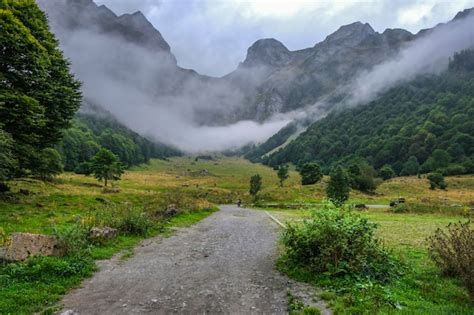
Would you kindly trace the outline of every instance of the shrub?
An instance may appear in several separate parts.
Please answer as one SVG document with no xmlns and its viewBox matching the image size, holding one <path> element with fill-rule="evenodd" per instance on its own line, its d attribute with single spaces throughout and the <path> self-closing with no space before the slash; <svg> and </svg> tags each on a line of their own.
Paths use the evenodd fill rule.
<svg viewBox="0 0 474 315">
<path fill-rule="evenodd" d="M 301 224 L 289 224 L 288 228 L 283 232 L 281 239 L 286 249 L 286 253 L 290 262 L 310 268 L 313 272 L 324 273 L 333 276 L 363 277 L 383 281 L 388 281 L 392 274 L 394 262 L 389 253 L 383 249 L 374 235 L 376 225 L 369 222 L 365 219 L 354 213 L 336 209 L 327 208 L 321 211 L 313 211 L 312 217 Z"/>
<path fill-rule="evenodd" d="M 446 231 L 441 229 L 437 229 L 434 234 L 428 238 L 429 244 L 429 255 L 434 262 L 442 271 L 446 275 L 459 277 L 463 281 L 471 296 L 474 300 L 474 231 L 471 226 L 471 220 L 454 224 L 450 223 L 447 227 Z"/>
<path fill-rule="evenodd" d="M 433 189 L 431 190 L 438 188 L 443 189 L 443 190 L 447 188 L 447 185 L 442 174 L 440 173 L 431 173 L 433 174 L 429 174 L 428 177 L 427 177 L 430 182 L 430 189 Z"/>
<path fill-rule="evenodd" d="M 457 164 L 452 164 L 441 170 L 441 171 L 444 176 L 448 176 L 465 174 L 466 172 L 465 166 Z"/>
<path fill-rule="evenodd" d="M 88 230 L 79 224 L 69 225 L 71 226 L 61 227 L 54 227 L 53 232 L 57 239 L 61 247 L 65 249 L 65 254 L 68 256 L 80 257 L 89 249 L 88 234 Z"/>
<path fill-rule="evenodd" d="M 142 212 L 133 211 L 132 209 L 128 209 L 122 219 L 119 226 L 117 227 L 119 231 L 129 235 L 146 236 L 153 225 L 153 223 L 149 217 L 146 213 Z"/>
<path fill-rule="evenodd" d="M 104 227 L 106 226 L 115 228 L 121 233 L 127 235 L 133 235 L 146 236 L 154 224 L 149 215 L 140 209 L 127 204 L 108 204 L 102 209 L 94 212 L 93 216 L 82 219 L 82 224 L 88 232 L 93 227 Z"/>
<path fill-rule="evenodd" d="M 48 283 L 54 279 L 60 277 L 72 277 L 77 276 L 81 278 L 90 275 L 94 269 L 94 265 L 92 261 L 89 257 L 45 257 L 37 256 L 31 258 L 24 262 L 20 262 L 8 264 L 5 268 L 0 269 L 0 275 L 6 276 L 6 284 L 9 285 L 9 284 L 13 285 L 19 282 L 27 282 L 31 283 L 35 282 Z"/>
<path fill-rule="evenodd" d="M 314 162 L 309 162 L 311 163 L 307 163 L 303 164 L 299 170 L 299 172 L 301 176 L 301 181 L 302 185 L 311 185 L 316 183 L 320 181 L 323 177 L 323 176 L 320 165 L 319 164 Z"/>
<path fill-rule="evenodd" d="M 398 204 L 390 209 L 392 213 L 405 213 L 409 212 L 409 209 L 407 205 L 403 203 L 399 204 Z"/>
<path fill-rule="evenodd" d="M 396 175 L 393 169 L 388 165 L 386 165 L 382 167 L 379 172 L 379 176 L 383 178 L 383 180 L 387 180 L 392 178 Z"/>
</svg>

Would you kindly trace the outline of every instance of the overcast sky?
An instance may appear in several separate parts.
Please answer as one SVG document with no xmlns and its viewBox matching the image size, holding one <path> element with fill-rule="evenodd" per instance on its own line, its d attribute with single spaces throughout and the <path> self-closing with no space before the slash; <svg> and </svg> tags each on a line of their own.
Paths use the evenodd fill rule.
<svg viewBox="0 0 474 315">
<path fill-rule="evenodd" d="M 255 41 L 262 38 L 276 38 L 292 50 L 306 48 L 312 46 L 343 25 L 357 21 L 368 22 L 376 31 L 381 32 L 387 28 L 403 28 L 415 33 L 421 29 L 430 27 L 449 20 L 458 12 L 466 8 L 474 7 L 474 0 L 392 0 L 366 1 L 342 0 L 337 1 L 321 0 L 317 1 L 301 0 L 255 0 L 251 1 L 233 0 L 93 0 L 98 4 L 104 4 L 118 14 L 131 13 L 140 10 L 161 33 L 170 46 L 181 67 L 194 69 L 201 73 L 216 76 L 221 76 L 233 70 L 245 57 L 247 48 Z"/>
</svg>

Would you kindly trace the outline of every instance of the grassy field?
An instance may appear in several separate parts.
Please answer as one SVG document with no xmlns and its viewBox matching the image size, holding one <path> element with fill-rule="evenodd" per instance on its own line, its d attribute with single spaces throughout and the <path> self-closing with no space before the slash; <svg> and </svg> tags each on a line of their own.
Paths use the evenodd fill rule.
<svg viewBox="0 0 474 315">
<path fill-rule="evenodd" d="M 153 160 L 148 164 L 128 170 L 116 185 L 120 192 L 106 193 L 100 183 L 93 178 L 69 173 L 63 174 L 51 183 L 25 179 L 10 181 L 13 194 L 0 202 L 0 235 L 20 231 L 51 234 L 55 228 L 67 227 L 102 212 L 107 212 L 110 206 L 139 209 L 151 215 L 161 212 L 170 204 L 175 204 L 185 212 L 168 223 L 158 222 L 147 236 L 166 231 L 166 226 L 187 226 L 210 214 L 217 204 L 234 203 L 240 197 L 246 205 L 252 202 L 247 190 L 250 176 L 259 173 L 263 179 L 263 188 L 259 195 L 259 203 L 263 205 L 313 205 L 324 201 L 327 178 L 315 185 L 301 187 L 299 174 L 290 169 L 290 177 L 283 188 L 278 187 L 278 177 L 273 169 L 236 158 L 221 158 L 214 160 L 197 160 L 192 157 L 181 157 L 168 160 Z M 353 190 L 349 203 L 387 204 L 392 198 L 405 197 L 412 211 L 408 213 L 396 214 L 383 210 L 372 209 L 362 213 L 370 220 L 379 224 L 378 235 L 397 255 L 414 267 L 410 270 L 410 274 L 389 288 L 389 292 L 405 307 L 401 310 L 450 312 L 455 311 L 463 313 L 470 305 L 467 301 L 466 293 L 456 281 L 440 277 L 426 255 L 426 238 L 437 228 L 459 219 L 464 207 L 474 203 L 474 176 L 447 177 L 448 189 L 444 191 L 428 189 L 429 185 L 427 179 L 412 177 L 396 178 L 382 183 L 374 194 L 365 194 Z M 94 271 L 94 264 L 87 260 L 71 260 L 59 258 L 36 258 L 27 263 L 0 266 L 0 313 L 27 313 L 36 312 L 52 306 L 65 292 Z M 116 241 L 100 246 L 94 246 L 90 252 L 90 259 L 108 258 L 122 250 L 124 259 L 133 254 L 133 247 L 145 236 L 121 235 Z M 271 209 L 282 220 L 300 220 L 308 210 L 285 210 Z M 335 308 L 342 306 L 340 298 L 332 301 Z M 43 270 L 56 270 L 56 276 Z M 28 191 L 26 195 L 19 193 L 20 189 Z M 42 269 L 45 276 L 38 275 Z"/>
</svg>

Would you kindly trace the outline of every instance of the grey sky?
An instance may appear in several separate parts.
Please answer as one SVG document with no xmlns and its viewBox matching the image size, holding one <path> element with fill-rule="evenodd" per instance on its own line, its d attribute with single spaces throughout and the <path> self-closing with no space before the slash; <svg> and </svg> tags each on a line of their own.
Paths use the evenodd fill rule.
<svg viewBox="0 0 474 315">
<path fill-rule="evenodd" d="M 295 50 L 312 46 L 323 39 L 342 25 L 358 21 L 370 23 L 375 30 L 381 32 L 387 28 L 403 28 L 413 32 L 450 20 L 457 12 L 474 6 L 474 0 L 410 0 L 391 0 L 367 1 L 341 0 L 337 1 L 321 0 L 317 1 L 299 0 L 255 0 L 251 1 L 231 0 L 94 0 L 98 4 L 105 4 L 118 14 L 129 13 L 139 10 L 143 12 L 171 46 L 180 66 L 194 69 L 203 74 L 221 76 L 233 70 L 245 57 L 247 48 L 258 39 L 271 37 L 279 40 L 291 50 Z"/>
</svg>

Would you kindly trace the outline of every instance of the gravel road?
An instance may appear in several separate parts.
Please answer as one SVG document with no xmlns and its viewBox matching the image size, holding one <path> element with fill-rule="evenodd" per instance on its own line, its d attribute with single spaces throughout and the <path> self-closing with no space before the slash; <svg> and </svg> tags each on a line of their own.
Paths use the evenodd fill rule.
<svg viewBox="0 0 474 315">
<path fill-rule="evenodd" d="M 179 230 L 170 238 L 156 237 L 145 241 L 135 249 L 135 255 L 124 262 L 117 257 L 111 260 L 99 262 L 99 271 L 91 278 L 83 282 L 82 287 L 72 291 L 63 300 L 63 314 L 140 314 L 144 313 L 163 314 L 177 313 L 182 314 L 287 314 L 287 291 L 291 290 L 295 295 L 321 308 L 323 314 L 330 313 L 321 302 L 313 301 L 313 289 L 289 280 L 274 269 L 278 227 L 264 212 L 239 208 L 232 206 L 222 206 L 221 210 L 191 227 Z"/>
</svg>

